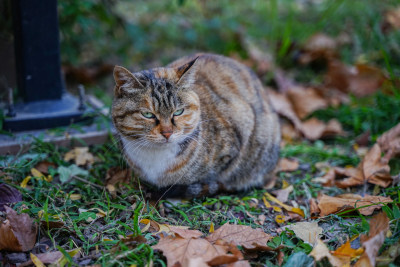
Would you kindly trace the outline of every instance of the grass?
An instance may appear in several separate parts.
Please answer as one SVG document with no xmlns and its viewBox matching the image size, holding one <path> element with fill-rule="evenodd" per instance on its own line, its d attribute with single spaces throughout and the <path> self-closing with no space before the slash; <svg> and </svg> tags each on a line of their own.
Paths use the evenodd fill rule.
<svg viewBox="0 0 400 267">
<path fill-rule="evenodd" d="M 133 69 L 164 64 L 181 55 L 197 51 L 208 51 L 228 55 L 234 53 L 247 57 L 237 35 L 242 29 L 264 49 L 271 51 L 277 62 L 300 83 L 321 84 L 323 71 L 299 66 L 293 61 L 299 48 L 313 33 L 324 32 L 334 37 L 344 32 L 350 36 L 352 44 L 340 48 L 341 59 L 350 64 L 359 61 L 365 61 L 380 67 L 392 78 L 400 75 L 399 30 L 384 34 L 380 27 L 385 11 L 398 4 L 397 0 L 311 1 L 267 1 L 255 0 L 245 4 L 242 0 L 204 1 L 186 0 L 161 2 L 154 0 L 134 2 L 107 1 L 86 1 L 82 4 L 64 1 L 59 3 L 62 35 L 62 62 L 76 65 L 92 63 L 96 59 L 101 58 L 106 61 L 113 57 Z M 131 184 L 124 187 L 114 196 L 100 186 L 104 184 L 107 171 L 112 167 L 127 167 L 114 139 L 105 144 L 90 147 L 90 151 L 97 159 L 93 165 L 84 167 L 88 172 L 84 182 L 74 179 L 66 183 L 60 183 L 58 166 L 70 167 L 73 163 L 62 160 L 68 149 L 43 142 L 39 137 L 26 154 L 0 157 L 0 181 L 15 187 L 23 194 L 23 201 L 13 207 L 30 215 L 41 225 L 40 237 L 48 238 L 52 246 L 67 255 L 67 251 L 80 248 L 83 255 L 78 265 L 100 264 L 106 266 L 149 265 L 166 266 L 165 258 L 150 247 L 158 242 L 158 238 L 150 233 L 141 233 L 141 219 L 148 219 L 161 223 L 186 226 L 208 233 L 212 223 L 216 227 L 227 222 L 262 228 L 266 233 L 278 227 L 274 219 L 275 213 L 263 205 L 262 198 L 266 189 L 256 189 L 231 195 L 226 194 L 183 201 L 160 200 L 156 207 L 135 184 L 137 180 L 133 175 Z M 353 97 L 348 105 L 317 111 L 313 115 L 323 120 L 338 119 L 348 134 L 346 137 L 314 142 L 303 141 L 285 146 L 281 152 L 281 157 L 297 158 L 301 164 L 299 170 L 292 173 L 279 173 L 276 189 L 286 182 L 295 186 L 289 200 L 296 202 L 309 215 L 307 196 L 315 197 L 322 192 L 329 195 L 363 191 L 359 188 L 347 190 L 319 185 L 311 179 L 323 174 L 315 165 L 324 161 L 333 166 L 357 166 L 360 160 L 353 146 L 355 138 L 367 131 L 371 132 L 370 145 L 382 133 L 400 121 L 400 88 L 394 88 L 391 94 L 378 93 L 362 99 Z M 324 235 L 331 238 L 328 243 L 333 251 L 345 238 L 368 232 L 367 217 L 356 212 L 320 217 L 319 224 L 324 226 Z M 393 205 L 387 205 L 383 209 L 392 221 L 392 236 L 386 239 L 382 251 L 386 250 L 400 239 L 399 207 L 400 199 L 400 185 L 384 189 L 367 186 L 366 192 L 389 196 L 395 201 Z M 283 264 L 289 261 L 291 255 L 298 252 L 308 253 L 313 249 L 288 230 L 275 235 L 268 245 L 273 248 L 283 246 Z M 45 159 L 57 166 L 49 171 L 55 180 L 51 182 L 35 178 L 31 179 L 28 189 L 19 186 L 35 165 Z M 255 265 L 278 266 L 277 252 L 259 252 L 250 262 Z M 109 105 L 112 94 L 107 94 L 101 84 L 89 89 Z M 400 173 L 400 159 L 390 161 L 393 175 Z M 267 218 L 263 225 L 257 225 L 256 220 L 263 213 Z M 64 128 L 52 130 L 53 135 L 63 134 Z M 143 235 L 147 242 L 141 243 L 137 235 Z M 65 259 L 71 264 L 76 264 L 69 255 Z M 97 125 L 101 128 L 101 122 L 109 119 L 102 117 Z M 81 199 L 73 200 L 77 193 Z M 154 22 L 153 17 L 161 18 Z"/>
</svg>

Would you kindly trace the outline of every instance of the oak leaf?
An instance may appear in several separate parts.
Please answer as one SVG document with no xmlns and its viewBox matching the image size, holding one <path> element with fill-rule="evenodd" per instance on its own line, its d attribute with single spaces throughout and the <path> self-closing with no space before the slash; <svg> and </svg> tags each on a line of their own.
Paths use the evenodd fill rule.
<svg viewBox="0 0 400 267">
<path fill-rule="evenodd" d="M 324 195 L 318 197 L 319 202 L 318 206 L 321 211 L 320 215 L 323 216 L 334 213 L 352 209 L 359 208 L 359 212 L 364 215 L 371 215 L 375 209 L 381 209 L 382 203 L 391 203 L 392 201 L 391 197 L 375 196 L 365 195 L 364 197 L 354 194 L 343 194 L 335 197 Z M 364 207 L 360 209 L 359 207 Z"/>
<path fill-rule="evenodd" d="M 229 243 L 232 243 L 238 246 L 242 246 L 247 249 L 266 250 L 271 250 L 271 248 L 267 246 L 267 242 L 271 239 L 271 236 L 260 229 L 254 229 L 249 226 L 243 225 L 233 225 L 226 223 L 205 239 L 211 242 L 215 242 L 218 240 L 223 240 Z"/>
<path fill-rule="evenodd" d="M 15 252 L 27 251 L 31 250 L 35 244 L 36 240 L 37 231 L 37 227 L 32 218 L 30 218 L 28 214 L 17 214 L 17 212 L 10 208 L 5 205 L 7 219 L 0 225 L 0 250 L 17 251 Z"/>
</svg>

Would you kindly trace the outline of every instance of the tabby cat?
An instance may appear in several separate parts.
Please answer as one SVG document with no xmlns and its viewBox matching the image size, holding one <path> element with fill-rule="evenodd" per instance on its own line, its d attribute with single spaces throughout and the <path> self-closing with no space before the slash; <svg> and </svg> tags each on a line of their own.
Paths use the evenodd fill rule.
<svg viewBox="0 0 400 267">
<path fill-rule="evenodd" d="M 125 156 L 136 174 L 142 179 L 161 188 L 176 185 L 187 185 L 187 195 L 199 195 L 206 186 L 209 193 L 213 193 L 222 186 L 225 190 L 240 190 L 263 185 L 272 179 L 270 175 L 276 164 L 279 152 L 280 132 L 277 114 L 273 111 L 260 81 L 252 71 L 245 66 L 229 58 L 211 54 L 200 54 L 180 59 L 167 66 L 133 73 L 117 65 L 114 70 L 115 86 L 115 93 L 112 109 L 112 119 L 121 139 Z"/>
</svg>

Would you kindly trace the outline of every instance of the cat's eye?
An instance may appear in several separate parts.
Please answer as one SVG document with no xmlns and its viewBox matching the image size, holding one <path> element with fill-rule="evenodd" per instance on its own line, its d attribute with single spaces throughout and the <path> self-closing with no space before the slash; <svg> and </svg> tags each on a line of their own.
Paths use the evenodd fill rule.
<svg viewBox="0 0 400 267">
<path fill-rule="evenodd" d="M 184 108 L 180 109 L 174 112 L 173 115 L 175 116 L 179 116 L 183 113 L 184 109 L 182 109 Z"/>
<path fill-rule="evenodd" d="M 149 119 L 154 118 L 155 118 L 155 115 L 153 113 L 149 112 L 141 112 L 141 113 L 144 117 Z"/>
</svg>

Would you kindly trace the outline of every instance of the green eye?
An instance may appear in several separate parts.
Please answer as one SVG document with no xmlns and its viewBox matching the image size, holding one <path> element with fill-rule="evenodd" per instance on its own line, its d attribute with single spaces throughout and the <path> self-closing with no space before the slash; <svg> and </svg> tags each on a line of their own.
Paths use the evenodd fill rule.
<svg viewBox="0 0 400 267">
<path fill-rule="evenodd" d="M 182 114 L 184 110 L 183 108 L 181 109 L 180 109 L 174 112 L 173 114 L 174 116 L 178 116 Z"/>
<path fill-rule="evenodd" d="M 148 119 L 152 118 L 155 118 L 155 115 L 153 113 L 149 112 L 143 112 L 141 114 L 146 118 L 150 118 Z"/>
</svg>

